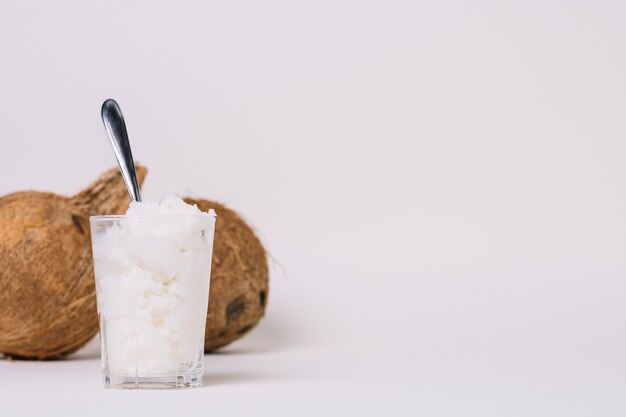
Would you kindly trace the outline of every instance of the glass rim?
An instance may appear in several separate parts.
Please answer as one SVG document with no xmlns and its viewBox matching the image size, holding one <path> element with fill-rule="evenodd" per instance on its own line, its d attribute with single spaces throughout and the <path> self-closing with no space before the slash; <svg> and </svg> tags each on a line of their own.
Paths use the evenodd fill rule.
<svg viewBox="0 0 626 417">
<path fill-rule="evenodd" d="M 189 214 L 166 214 L 144 215 L 95 215 L 89 217 L 90 222 L 95 221 L 117 220 L 126 219 L 147 219 L 170 218 L 194 218 L 215 219 L 216 215 L 212 209 L 209 213 Z"/>
</svg>

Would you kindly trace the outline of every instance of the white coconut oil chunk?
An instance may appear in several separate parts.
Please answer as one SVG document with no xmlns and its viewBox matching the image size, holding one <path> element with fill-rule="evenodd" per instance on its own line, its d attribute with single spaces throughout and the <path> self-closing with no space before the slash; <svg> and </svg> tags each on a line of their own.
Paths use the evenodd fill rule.
<svg viewBox="0 0 626 417">
<path fill-rule="evenodd" d="M 187 378 L 201 378 L 203 362 L 204 334 L 207 312 L 215 214 L 212 209 L 206 213 L 200 211 L 197 206 L 187 204 L 177 196 L 169 196 L 160 201 L 148 202 L 132 202 L 125 216 L 111 216 L 110 221 L 98 220 L 103 225 L 93 228 L 92 239 L 96 279 L 98 311 L 100 318 L 102 355 L 105 378 L 118 378 L 138 384 L 144 379 L 154 381 L 162 377 L 163 383 L 187 383 Z"/>
</svg>

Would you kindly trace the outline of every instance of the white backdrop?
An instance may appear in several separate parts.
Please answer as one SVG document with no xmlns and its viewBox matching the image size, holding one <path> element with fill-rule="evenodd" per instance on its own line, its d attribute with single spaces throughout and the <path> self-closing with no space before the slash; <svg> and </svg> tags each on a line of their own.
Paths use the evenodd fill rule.
<svg viewBox="0 0 626 417">
<path fill-rule="evenodd" d="M 260 328 L 221 355 L 207 357 L 208 388 L 169 395 L 102 391 L 96 359 L 48 363 L 0 363 L 0 399 L 6 411 L 63 415 L 80 411 L 80 401 L 106 416 L 125 407 L 142 407 L 171 414 L 187 404 L 196 412 L 236 415 L 623 416 L 626 412 L 626 163 L 626 3 L 619 1 L 308 1 L 0 1 L 0 194 L 28 188 L 72 195 L 115 162 L 98 115 L 105 98 L 116 98 L 124 111 L 136 159 L 150 168 L 143 196 L 154 199 L 172 193 L 218 199 L 242 213 L 258 230 L 274 258 L 268 313 Z"/>
</svg>

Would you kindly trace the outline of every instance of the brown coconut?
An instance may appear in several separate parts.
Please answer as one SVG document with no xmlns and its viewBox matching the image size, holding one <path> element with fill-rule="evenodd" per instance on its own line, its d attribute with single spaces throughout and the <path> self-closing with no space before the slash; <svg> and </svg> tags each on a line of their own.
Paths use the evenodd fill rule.
<svg viewBox="0 0 626 417">
<path fill-rule="evenodd" d="M 255 233 L 242 219 L 238 214 L 221 204 L 210 201 L 185 198 L 187 204 L 197 204 L 202 211 L 214 209 L 217 216 L 214 243 L 209 301 L 205 337 L 205 352 L 209 352 L 226 345 L 246 334 L 256 325 L 264 314 L 268 296 L 268 267 L 266 251 Z"/>
<path fill-rule="evenodd" d="M 77 350 L 93 337 L 98 331 L 93 265 L 90 246 L 90 233 L 88 217 L 95 214 L 119 214 L 125 211 L 129 203 L 129 198 L 118 169 L 108 171 L 86 189 L 74 197 L 65 197 L 43 192 L 31 191 L 13 193 L 0 198 L 0 352 L 10 357 L 34 359 L 49 359 L 61 357 Z M 146 168 L 137 167 L 138 179 L 142 183 L 146 173 Z"/>
</svg>

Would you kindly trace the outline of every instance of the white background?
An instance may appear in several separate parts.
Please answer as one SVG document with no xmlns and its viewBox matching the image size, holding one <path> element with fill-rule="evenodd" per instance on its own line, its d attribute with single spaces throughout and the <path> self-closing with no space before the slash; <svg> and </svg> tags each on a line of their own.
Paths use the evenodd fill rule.
<svg viewBox="0 0 626 417">
<path fill-rule="evenodd" d="M 103 99 L 115 97 L 124 110 L 136 159 L 150 168 L 143 196 L 157 199 L 171 192 L 216 199 L 241 212 L 257 229 L 274 258 L 268 315 L 249 337 L 206 359 L 206 388 L 181 392 L 122 392 L 101 389 L 97 351 L 92 346 L 72 361 L 42 363 L 0 362 L 0 415 L 104 415 L 190 415 L 521 416 L 623 416 L 626 412 L 626 4 L 622 1 L 266 1 L 0 1 L 0 194 L 30 188 L 72 195 L 115 163 L 98 115 Z"/>
</svg>

